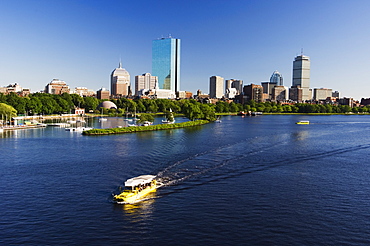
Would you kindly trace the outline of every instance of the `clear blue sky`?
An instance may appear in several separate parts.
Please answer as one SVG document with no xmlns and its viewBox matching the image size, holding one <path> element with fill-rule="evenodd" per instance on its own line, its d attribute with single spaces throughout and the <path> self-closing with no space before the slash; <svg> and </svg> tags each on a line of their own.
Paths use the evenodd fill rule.
<svg viewBox="0 0 370 246">
<path fill-rule="evenodd" d="M 292 83 L 292 64 L 294 57 L 304 49 L 304 54 L 311 57 L 311 88 L 329 88 L 340 91 L 342 97 L 351 97 L 358 99 L 370 96 L 369 70 L 370 66 L 370 0 L 312 0 L 308 1 L 260 0 L 251 1 L 245 0 L 186 0 L 182 1 L 172 0 L 164 1 L 134 0 L 0 0 L 0 87 L 16 82 L 25 88 L 29 88 L 34 92 L 43 89 L 54 77 L 65 81 L 72 87 L 81 86 L 96 90 L 102 87 L 109 88 L 110 74 L 118 65 L 120 57 L 124 68 L 130 73 L 133 87 L 135 75 L 151 72 L 151 48 L 152 40 L 169 34 L 182 40 L 181 75 L 181 90 L 187 90 L 195 93 L 198 88 L 208 94 L 210 76 L 218 75 L 228 79 L 243 79 L 245 84 L 267 82 L 274 70 L 280 71 L 284 78 L 284 85 L 290 87 Z"/>
</svg>

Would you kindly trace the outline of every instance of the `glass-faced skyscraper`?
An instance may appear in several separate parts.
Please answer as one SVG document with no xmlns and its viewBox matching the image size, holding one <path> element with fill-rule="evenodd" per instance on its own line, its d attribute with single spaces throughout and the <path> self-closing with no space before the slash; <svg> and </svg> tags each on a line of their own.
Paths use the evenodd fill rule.
<svg viewBox="0 0 370 246">
<path fill-rule="evenodd" d="M 164 38 L 153 40 L 152 45 L 152 75 L 158 77 L 158 81 L 159 89 L 166 89 L 171 91 L 176 92 L 180 90 L 180 39 L 170 38 Z"/>
<path fill-rule="evenodd" d="M 270 79 L 270 83 L 274 83 L 279 86 L 283 86 L 283 78 L 281 74 L 277 71 L 273 71 L 275 72 L 271 75 Z"/>
</svg>

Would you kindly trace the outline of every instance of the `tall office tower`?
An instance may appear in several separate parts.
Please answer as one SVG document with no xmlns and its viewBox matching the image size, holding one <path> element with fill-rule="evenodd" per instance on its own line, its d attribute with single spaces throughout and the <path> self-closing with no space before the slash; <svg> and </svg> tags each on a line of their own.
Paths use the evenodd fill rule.
<svg viewBox="0 0 370 246">
<path fill-rule="evenodd" d="M 153 76 L 149 73 L 146 73 L 142 75 L 135 76 L 135 94 L 136 96 L 139 95 L 139 91 L 146 89 L 148 90 L 155 89 L 156 86 L 158 81 L 158 77 L 157 76 Z"/>
<path fill-rule="evenodd" d="M 283 78 L 281 74 L 276 70 L 277 71 L 274 71 L 270 78 L 270 83 L 274 83 L 279 86 L 283 86 Z"/>
<path fill-rule="evenodd" d="M 152 41 L 152 75 L 158 77 L 159 89 L 165 89 L 170 90 L 174 92 L 180 91 L 180 39 L 170 38 L 163 38 Z"/>
<path fill-rule="evenodd" d="M 301 55 L 297 56 L 294 61 L 293 64 L 293 82 L 292 86 L 299 86 L 302 90 L 302 101 L 311 100 L 312 98 L 312 92 L 309 87 L 310 87 L 310 61 L 308 56 L 304 56 L 302 53 Z"/>
<path fill-rule="evenodd" d="M 209 94 L 210 98 L 222 98 L 223 95 L 224 97 L 224 87 L 223 89 L 224 82 L 224 78 L 223 78 L 219 76 L 214 76 L 210 77 L 210 92 Z"/>
<path fill-rule="evenodd" d="M 130 93 L 130 76 L 128 72 L 123 68 L 121 63 L 120 61 L 119 66 L 119 67 L 114 70 L 113 71 L 111 75 L 111 92 L 112 96 L 118 97 L 123 96 L 128 96 Z"/>
</svg>

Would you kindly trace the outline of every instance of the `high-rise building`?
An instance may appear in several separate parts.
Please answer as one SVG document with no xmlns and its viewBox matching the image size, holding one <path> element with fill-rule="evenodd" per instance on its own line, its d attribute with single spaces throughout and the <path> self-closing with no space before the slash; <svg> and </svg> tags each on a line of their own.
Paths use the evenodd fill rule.
<svg viewBox="0 0 370 246">
<path fill-rule="evenodd" d="M 128 96 L 130 93 L 130 75 L 122 66 L 121 62 L 120 61 L 119 66 L 119 67 L 114 70 L 111 74 L 111 92 L 112 96 L 118 97 L 123 96 Z"/>
<path fill-rule="evenodd" d="M 230 80 L 226 80 L 225 83 L 225 94 L 226 94 L 228 89 L 233 88 L 237 89 L 236 90 L 236 95 L 238 95 L 242 92 L 243 88 L 243 80 L 239 80 L 231 79 Z"/>
<path fill-rule="evenodd" d="M 164 38 L 153 40 L 152 45 L 152 75 L 158 77 L 159 89 L 163 89 L 170 90 L 174 92 L 180 91 L 180 46 L 181 40 L 170 37 L 168 38 Z"/>
<path fill-rule="evenodd" d="M 157 76 L 153 76 L 149 73 L 146 73 L 142 75 L 135 76 L 135 95 L 137 96 L 139 95 L 139 91 L 145 89 L 152 90 L 150 89 L 155 89 L 156 86 L 158 81 L 158 77 Z"/>
<path fill-rule="evenodd" d="M 279 86 L 283 86 L 283 77 L 277 70 L 275 71 L 274 71 L 270 78 L 270 83 L 274 83 Z"/>
<path fill-rule="evenodd" d="M 209 94 L 210 98 L 222 98 L 224 95 L 224 78 L 223 78 L 219 76 L 214 76 L 210 77 L 210 90 Z"/>
<path fill-rule="evenodd" d="M 292 86 L 299 86 L 302 90 L 302 101 L 311 100 L 312 98 L 312 90 L 310 90 L 310 61 L 308 56 L 304 56 L 302 53 L 301 55 L 297 56 L 293 62 L 293 77 Z"/>
</svg>

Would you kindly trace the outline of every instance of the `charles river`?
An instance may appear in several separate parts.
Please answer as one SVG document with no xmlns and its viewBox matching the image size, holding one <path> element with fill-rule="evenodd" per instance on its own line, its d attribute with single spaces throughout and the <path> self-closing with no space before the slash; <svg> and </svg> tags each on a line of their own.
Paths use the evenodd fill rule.
<svg viewBox="0 0 370 246">
<path fill-rule="evenodd" d="M 265 115 L 256 117 L 225 116 L 220 123 L 212 123 L 198 127 L 142 133 L 92 137 L 66 131 L 62 128 L 52 127 L 14 131 L 0 134 L 1 153 L 0 170 L 0 245 L 370 245 L 370 116 L 352 115 L 317 116 L 295 115 Z M 125 180 L 143 174 L 157 175 L 166 185 L 160 188 L 149 199 L 133 205 L 120 205 L 112 203 L 112 193 L 117 193 Z M 90 122 L 94 127 L 112 127 L 122 123 L 123 118 L 109 118 L 104 126 L 95 119 Z M 296 125 L 297 120 L 309 120 L 311 125 Z"/>
</svg>

